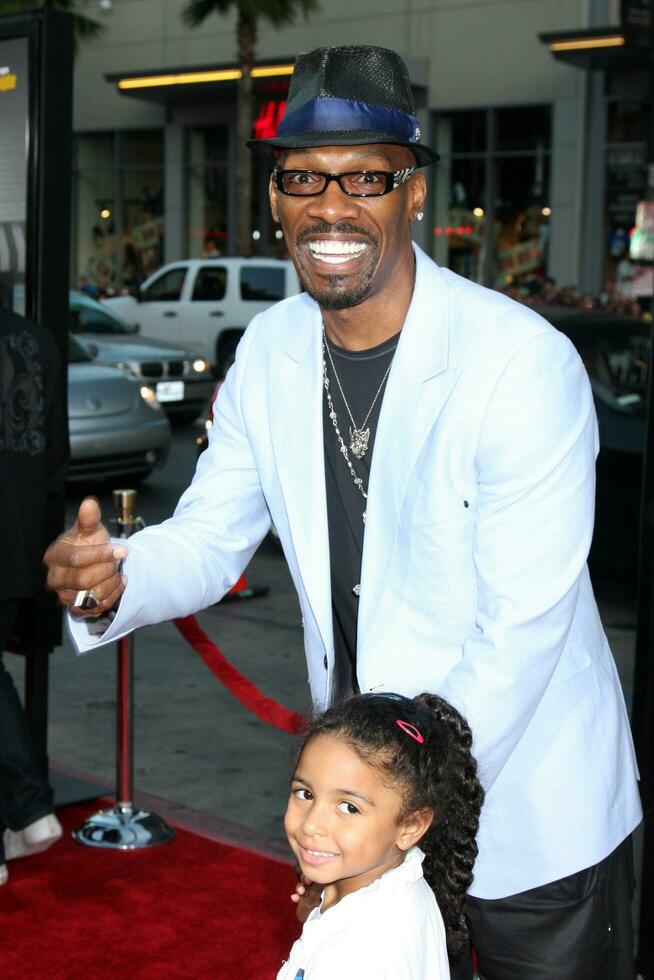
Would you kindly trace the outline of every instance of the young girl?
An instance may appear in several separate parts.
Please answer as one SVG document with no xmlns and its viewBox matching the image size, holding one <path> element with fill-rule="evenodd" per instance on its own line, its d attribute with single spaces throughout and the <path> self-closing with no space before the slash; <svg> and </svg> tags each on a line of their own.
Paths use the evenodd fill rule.
<svg viewBox="0 0 654 980">
<path fill-rule="evenodd" d="M 321 905 L 310 914 L 276 980 L 449 980 L 448 953 L 456 957 L 468 941 L 463 906 L 477 852 L 475 840 L 483 797 L 471 751 L 471 731 L 457 711 L 436 695 L 423 694 L 413 699 L 393 694 L 366 694 L 354 697 L 326 711 L 312 726 L 300 751 L 285 817 L 286 834 L 304 877 L 322 886 Z"/>
</svg>

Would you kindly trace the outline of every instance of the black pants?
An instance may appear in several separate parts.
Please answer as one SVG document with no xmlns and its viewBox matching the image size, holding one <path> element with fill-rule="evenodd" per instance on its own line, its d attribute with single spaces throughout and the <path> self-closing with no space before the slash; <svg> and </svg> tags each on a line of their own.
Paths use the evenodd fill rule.
<svg viewBox="0 0 654 980">
<path fill-rule="evenodd" d="M 479 973 L 483 980 L 634 980 L 633 936 L 631 906 L 634 887 L 632 845 L 630 836 L 611 854 L 597 865 L 555 882 L 502 899 L 484 900 L 469 897 L 466 906 L 472 942 L 477 952 Z M 470 980 L 472 973 L 470 959 L 452 965 L 452 980 Z"/>
<path fill-rule="evenodd" d="M 2 663 L 2 653 L 14 622 L 18 606 L 17 599 L 0 600 L 0 864 L 4 863 L 4 851 L 2 845 L 2 835 L 5 829 L 20 830 L 53 810 L 53 794 L 39 765 L 22 705 L 11 676 Z"/>
</svg>

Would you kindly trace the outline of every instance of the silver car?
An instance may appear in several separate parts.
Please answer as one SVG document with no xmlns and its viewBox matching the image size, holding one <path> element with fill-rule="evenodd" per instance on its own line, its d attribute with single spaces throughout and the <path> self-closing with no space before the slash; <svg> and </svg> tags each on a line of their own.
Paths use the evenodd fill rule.
<svg viewBox="0 0 654 980">
<path fill-rule="evenodd" d="M 94 363 L 82 347 L 69 335 L 68 398 L 69 432 L 71 452 L 69 480 L 91 480 L 124 475 L 143 477 L 166 461 L 171 441 L 170 423 L 149 387 L 144 385 L 134 377 L 118 369 Z"/>
<path fill-rule="evenodd" d="M 69 297 L 69 328 L 89 355 L 98 363 L 115 366 L 133 375 L 150 388 L 169 416 L 180 421 L 191 421 L 204 411 L 214 388 L 215 382 L 207 361 L 192 351 L 171 343 L 144 338 L 137 335 L 138 328 L 122 319 L 108 307 L 80 292 L 72 291 Z"/>
</svg>

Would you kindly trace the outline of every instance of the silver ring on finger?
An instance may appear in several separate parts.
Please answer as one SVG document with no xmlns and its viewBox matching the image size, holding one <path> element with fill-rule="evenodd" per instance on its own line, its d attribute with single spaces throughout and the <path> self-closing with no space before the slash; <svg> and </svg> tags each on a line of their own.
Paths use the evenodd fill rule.
<svg viewBox="0 0 654 980">
<path fill-rule="evenodd" d="M 99 603 L 92 590 L 82 590 L 77 593 L 73 604 L 73 608 L 78 608 L 87 611 L 96 607 Z"/>
</svg>

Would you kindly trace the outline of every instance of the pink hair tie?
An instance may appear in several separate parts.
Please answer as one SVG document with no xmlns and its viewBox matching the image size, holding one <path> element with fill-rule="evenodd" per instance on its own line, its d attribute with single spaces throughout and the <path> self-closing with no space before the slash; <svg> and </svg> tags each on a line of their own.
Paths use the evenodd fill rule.
<svg viewBox="0 0 654 980">
<path fill-rule="evenodd" d="M 398 718 L 395 723 L 408 735 L 420 744 L 424 744 L 424 738 L 417 728 L 412 724 Z"/>
</svg>

